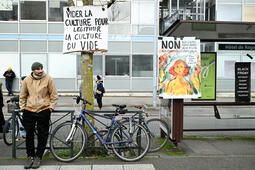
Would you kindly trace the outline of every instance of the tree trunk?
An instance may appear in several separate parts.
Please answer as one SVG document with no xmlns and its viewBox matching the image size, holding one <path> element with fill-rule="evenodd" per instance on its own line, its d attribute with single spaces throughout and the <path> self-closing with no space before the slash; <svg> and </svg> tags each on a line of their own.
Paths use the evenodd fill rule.
<svg viewBox="0 0 255 170">
<path fill-rule="evenodd" d="M 88 110 L 94 110 L 94 102 L 93 83 L 93 53 L 81 52 L 81 57 L 82 73 L 81 71 L 82 79 L 82 97 L 90 102 L 93 105 L 87 105 L 86 108 Z M 83 0 L 83 6 L 89 5 L 93 5 L 93 0 Z M 93 135 L 93 133 L 88 126 L 85 126 L 85 128 L 88 134 L 88 136 Z M 87 116 L 86 116 L 89 120 L 94 126 L 94 121 L 93 117 Z"/>
</svg>

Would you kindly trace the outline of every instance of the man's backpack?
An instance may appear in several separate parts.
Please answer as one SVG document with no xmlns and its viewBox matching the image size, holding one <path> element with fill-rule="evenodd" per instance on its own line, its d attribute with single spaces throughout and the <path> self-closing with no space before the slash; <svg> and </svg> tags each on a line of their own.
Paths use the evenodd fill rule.
<svg viewBox="0 0 255 170">
<path fill-rule="evenodd" d="M 105 93 L 105 88 L 103 86 L 103 90 L 102 93 Z"/>
</svg>

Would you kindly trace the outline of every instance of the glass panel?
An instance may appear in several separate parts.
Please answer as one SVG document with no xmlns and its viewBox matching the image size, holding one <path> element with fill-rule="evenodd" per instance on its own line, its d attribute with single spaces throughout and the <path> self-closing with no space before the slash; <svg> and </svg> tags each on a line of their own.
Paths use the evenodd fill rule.
<svg viewBox="0 0 255 170">
<path fill-rule="evenodd" d="M 77 90 L 75 85 L 76 83 L 75 79 L 73 78 L 55 78 L 53 79 L 56 87 L 58 91 L 75 91 Z"/>
<path fill-rule="evenodd" d="M 133 78 L 132 81 L 132 89 L 130 90 L 139 91 L 152 91 L 153 89 L 153 78 Z M 142 87 L 141 85 L 142 83 Z"/>
<path fill-rule="evenodd" d="M 46 54 L 21 54 L 21 76 L 27 76 L 31 74 L 31 67 L 34 62 L 39 62 L 43 64 L 43 69 L 47 74 L 48 69 L 47 68 L 47 59 Z"/>
<path fill-rule="evenodd" d="M 104 80 L 104 86 L 107 91 L 113 90 L 117 91 L 121 91 L 121 92 L 125 91 L 130 90 L 130 82 L 129 77 L 125 78 L 127 77 L 113 77 L 115 78 L 110 77 L 106 77 Z M 111 90 L 108 90 L 109 89 Z"/>
<path fill-rule="evenodd" d="M 20 32 L 23 33 L 47 33 L 47 24 L 41 23 L 20 23 Z"/>
<path fill-rule="evenodd" d="M 0 21 L 17 21 L 18 15 L 18 0 L 0 0 Z"/>
<path fill-rule="evenodd" d="M 49 0 L 49 19 L 47 20 L 52 21 L 56 21 L 58 22 L 63 21 L 63 7 L 68 6 L 69 6 L 68 0 Z"/>
<path fill-rule="evenodd" d="M 218 3 L 242 3 L 242 0 L 218 0 Z"/>
<path fill-rule="evenodd" d="M 21 52 L 46 52 L 47 50 L 47 42 L 45 41 L 36 41 L 25 40 L 21 41 Z"/>
<path fill-rule="evenodd" d="M 52 24 L 54 23 L 49 23 L 48 26 L 48 30 L 49 34 L 63 34 L 64 32 L 64 27 L 63 23 L 56 23 Z"/>
<path fill-rule="evenodd" d="M 3 52 L 18 52 L 18 41 L 12 40 L 1 40 L 0 43 L 0 51 Z M 2 60 L 1 61 L 2 63 Z"/>
<path fill-rule="evenodd" d="M 242 19 L 242 10 L 241 5 L 218 5 L 217 16 L 217 21 L 241 21 Z"/>
<path fill-rule="evenodd" d="M 110 56 L 106 56 L 106 73 L 104 74 L 109 75 L 116 75 L 129 76 L 129 56 L 112 56 L 108 55 Z"/>
<path fill-rule="evenodd" d="M 18 24 L 16 23 L 0 23 L 0 32 L 3 33 L 18 33 Z"/>
<path fill-rule="evenodd" d="M 48 51 L 51 52 L 62 52 L 63 45 L 63 41 L 48 41 Z"/>
<path fill-rule="evenodd" d="M 149 2 L 145 1 L 147 2 L 133 2 L 132 5 L 132 23 L 135 24 L 153 24 L 154 22 L 154 2 Z M 148 12 L 149 11 L 151 12 Z"/>
<path fill-rule="evenodd" d="M 36 1 L 26 0 L 21 0 L 20 2 L 21 20 L 46 20 L 46 1 L 41 0 L 43 1 L 34 0 Z M 39 11 L 41 12 L 38 12 Z"/>
<path fill-rule="evenodd" d="M 93 57 L 93 75 L 102 75 L 102 56 L 100 55 L 101 56 L 95 55 Z"/>
<path fill-rule="evenodd" d="M 127 24 L 109 24 L 109 26 L 108 33 L 111 34 L 119 34 L 130 35 L 131 33 L 131 26 Z"/>
<path fill-rule="evenodd" d="M 255 79 L 255 52 L 251 51 L 244 51 L 242 55 L 243 57 L 242 58 L 242 62 L 251 62 L 251 78 L 254 79 Z M 247 54 L 251 55 L 253 58 L 254 59 L 250 59 L 248 56 L 247 58 Z M 253 80 L 252 82 L 254 82 Z"/>
<path fill-rule="evenodd" d="M 17 78 L 18 76 L 19 78 L 20 73 L 19 72 L 20 68 L 19 70 L 19 54 L 15 53 L 11 54 L 6 54 L 0 53 L 0 61 L 1 59 L 0 66 L 0 78 L 2 78 L 4 73 L 8 68 L 8 67 L 12 67 L 12 69 L 15 73 Z"/>
<path fill-rule="evenodd" d="M 244 0 L 244 3 L 246 3 L 249 4 L 247 3 L 251 4 L 255 4 L 255 1 L 253 0 Z"/>
<path fill-rule="evenodd" d="M 154 46 L 153 42 L 133 42 L 133 50 L 132 48 L 133 53 L 153 53 Z"/>
<path fill-rule="evenodd" d="M 48 60 L 49 72 L 48 72 L 50 76 L 51 76 L 54 78 L 75 78 L 76 74 L 75 70 L 76 68 L 76 55 L 74 54 L 49 54 Z"/>
<path fill-rule="evenodd" d="M 153 35 L 154 33 L 154 27 L 152 26 L 136 25 L 134 25 L 132 31 L 133 31 L 133 35 Z"/>
<path fill-rule="evenodd" d="M 130 51 L 130 42 L 126 42 L 114 41 L 115 42 L 109 41 L 108 44 L 108 52 L 122 52 L 129 53 Z"/>
<path fill-rule="evenodd" d="M 93 75 L 102 75 L 102 56 L 100 55 L 93 55 Z M 81 55 L 77 55 L 77 75 L 81 75 Z"/>
<path fill-rule="evenodd" d="M 252 22 L 254 22 L 255 20 L 255 6 L 244 6 L 244 12 L 243 21 Z"/>
<path fill-rule="evenodd" d="M 239 55 L 235 52 L 224 52 L 222 51 L 217 53 L 217 78 L 227 78 L 234 79 L 234 63 L 236 62 L 240 62 L 240 55 Z"/>
<path fill-rule="evenodd" d="M 133 77 L 152 77 L 153 75 L 153 56 L 151 55 L 133 55 L 132 62 L 132 71 Z"/>
<path fill-rule="evenodd" d="M 110 21 L 115 22 L 130 22 L 130 10 L 131 12 L 130 5 L 131 7 L 130 2 L 119 1 L 115 1 L 108 9 L 108 16 Z"/>
</svg>

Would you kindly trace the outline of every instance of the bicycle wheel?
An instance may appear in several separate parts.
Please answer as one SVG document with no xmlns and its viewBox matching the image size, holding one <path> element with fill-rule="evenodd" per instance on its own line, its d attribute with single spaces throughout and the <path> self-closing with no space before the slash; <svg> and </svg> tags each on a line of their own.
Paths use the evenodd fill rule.
<svg viewBox="0 0 255 170">
<path fill-rule="evenodd" d="M 170 131 L 168 126 L 166 122 L 163 120 L 157 118 L 153 118 L 148 120 L 145 125 L 147 126 L 149 133 L 151 142 L 149 152 L 154 152 L 158 151 L 163 148 L 169 138 Z M 160 130 L 163 130 L 164 134 L 160 133 L 163 132 Z"/>
<path fill-rule="evenodd" d="M 111 142 L 115 142 L 116 143 L 112 144 L 112 148 L 117 157 L 125 161 L 136 161 L 142 158 L 147 152 L 149 150 L 150 142 L 149 136 L 145 128 L 137 123 L 138 122 L 133 122 L 133 124 L 131 128 L 133 128 L 133 133 L 130 133 L 130 122 L 125 122 L 120 126 L 122 127 L 117 127 L 113 130 L 111 138 Z M 128 134 L 131 139 L 130 143 L 126 141 L 128 141 Z"/>
<path fill-rule="evenodd" d="M 10 117 L 5 123 L 3 130 L 3 135 L 4 143 L 7 145 L 11 145 L 12 143 L 12 132 L 13 126 L 12 121 L 12 117 Z M 17 139 L 19 132 L 19 127 L 17 119 L 15 120 L 16 124 L 15 122 L 16 125 L 15 132 L 15 136 Z"/>
<path fill-rule="evenodd" d="M 59 125 L 54 129 L 50 138 L 50 148 L 51 152 L 56 159 L 63 162 L 70 162 L 78 158 L 83 151 L 84 151 L 87 141 L 87 134 L 83 127 L 78 123 L 77 122 L 76 126 L 72 132 L 73 132 L 73 136 L 72 140 L 68 141 L 66 141 L 67 137 L 68 137 L 72 127 L 72 123 L 70 122 L 65 122 Z"/>
</svg>

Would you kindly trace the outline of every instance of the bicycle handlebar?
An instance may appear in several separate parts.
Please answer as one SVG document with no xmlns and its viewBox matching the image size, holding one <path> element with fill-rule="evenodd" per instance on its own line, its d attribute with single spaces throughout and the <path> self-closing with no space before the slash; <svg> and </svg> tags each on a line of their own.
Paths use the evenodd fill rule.
<svg viewBox="0 0 255 170">
<path fill-rule="evenodd" d="M 73 99 L 76 99 L 76 104 L 79 104 L 81 100 L 83 103 L 83 104 L 87 105 L 86 104 L 92 105 L 90 102 L 85 99 L 84 99 L 79 96 L 75 96 L 77 97 Z"/>
</svg>

